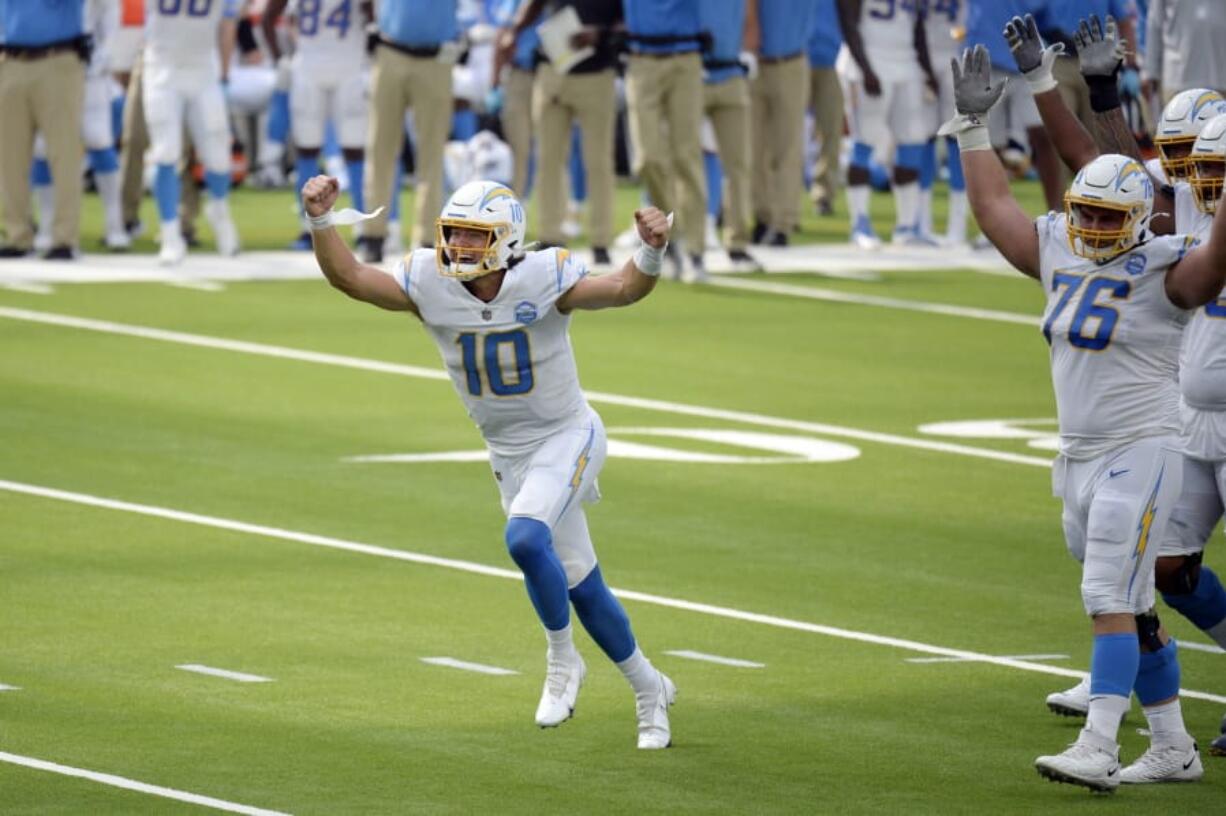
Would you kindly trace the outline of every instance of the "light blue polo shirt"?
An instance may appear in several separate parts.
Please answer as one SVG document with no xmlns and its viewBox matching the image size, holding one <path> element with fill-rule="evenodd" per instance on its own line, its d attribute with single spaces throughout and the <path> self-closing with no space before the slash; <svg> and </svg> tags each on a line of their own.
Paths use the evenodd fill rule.
<svg viewBox="0 0 1226 816">
<path fill-rule="evenodd" d="M 627 31 L 636 34 L 678 36 L 697 35 L 702 29 L 700 14 L 700 0 L 622 0 Z M 646 53 L 667 53 L 693 51 L 699 48 L 699 44 L 696 40 L 660 45 L 651 45 L 633 40 L 629 43 L 631 50 Z M 720 0 L 701 0 L 701 4 L 712 3 Z"/>
<path fill-rule="evenodd" d="M 435 47 L 458 38 L 457 0 L 384 0 L 379 4 L 378 27 L 382 35 L 400 45 L 422 48 Z"/>
<path fill-rule="evenodd" d="M 810 66 L 814 68 L 832 68 L 835 62 L 843 41 L 836 0 L 817 0 L 812 22 L 811 31 L 808 42 L 808 54 Z"/>
<path fill-rule="evenodd" d="M 735 61 L 739 57 L 743 36 L 745 16 L 745 0 L 710 0 L 701 4 L 700 13 L 701 28 L 711 32 L 713 39 L 712 51 L 704 55 L 704 59 L 715 61 Z M 709 84 L 717 84 L 735 77 L 744 76 L 744 70 L 737 67 L 707 69 L 705 80 Z"/>
<path fill-rule="evenodd" d="M 0 31 L 4 31 L 4 40 L 7 45 L 25 47 L 38 47 L 79 37 L 84 33 L 83 20 L 84 0 L 0 0 Z"/>
<path fill-rule="evenodd" d="M 1031 13 L 1039 16 L 1047 4 L 1047 0 L 980 0 L 970 3 L 967 10 L 965 43 L 968 49 L 980 43 L 988 50 L 993 67 L 1017 74 L 1017 67 L 1003 34 L 1005 24 L 1013 17 Z"/>
<path fill-rule="evenodd" d="M 774 59 L 802 54 L 806 52 L 808 36 L 816 4 L 814 0 L 771 0 L 759 4 L 759 22 L 761 33 L 761 45 L 760 54 L 763 58 Z"/>
</svg>

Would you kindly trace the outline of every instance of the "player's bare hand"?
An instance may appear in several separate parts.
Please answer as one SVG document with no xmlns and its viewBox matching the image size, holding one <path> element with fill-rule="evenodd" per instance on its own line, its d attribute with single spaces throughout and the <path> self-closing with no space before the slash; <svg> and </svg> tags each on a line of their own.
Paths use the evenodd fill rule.
<svg viewBox="0 0 1226 816">
<path fill-rule="evenodd" d="M 881 95 L 882 91 L 880 80 L 872 69 L 864 70 L 863 82 L 864 90 L 867 95 L 871 97 L 877 97 Z"/>
<path fill-rule="evenodd" d="M 320 175 L 309 179 L 302 189 L 302 196 L 304 208 L 308 216 L 320 216 L 328 212 L 333 206 L 339 195 L 339 183 L 336 178 Z"/>
<path fill-rule="evenodd" d="M 635 211 L 634 215 L 637 232 L 643 242 L 657 249 L 662 248 L 667 244 L 670 231 L 669 217 L 655 207 L 646 207 Z"/>
</svg>

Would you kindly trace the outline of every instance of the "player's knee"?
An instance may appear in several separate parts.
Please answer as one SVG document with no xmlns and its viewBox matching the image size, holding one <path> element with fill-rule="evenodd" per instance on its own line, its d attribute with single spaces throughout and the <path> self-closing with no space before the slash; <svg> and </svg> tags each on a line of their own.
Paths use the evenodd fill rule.
<svg viewBox="0 0 1226 816">
<path fill-rule="evenodd" d="M 1155 586 L 1164 596 L 1173 595 L 1189 595 L 1194 593 L 1199 581 L 1203 552 L 1190 555 L 1164 556 L 1158 558 L 1155 567 Z"/>
<path fill-rule="evenodd" d="M 523 566 L 536 561 L 547 553 L 552 543 L 552 537 L 549 527 L 538 519 L 518 516 L 508 520 L 505 530 L 505 539 L 509 554 L 517 565 Z"/>
</svg>

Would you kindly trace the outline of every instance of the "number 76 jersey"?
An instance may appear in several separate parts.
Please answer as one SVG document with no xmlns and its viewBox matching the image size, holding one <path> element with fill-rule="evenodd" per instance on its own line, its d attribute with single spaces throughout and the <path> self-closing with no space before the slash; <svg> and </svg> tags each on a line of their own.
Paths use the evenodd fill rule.
<svg viewBox="0 0 1226 816">
<path fill-rule="evenodd" d="M 1036 220 L 1040 251 L 1040 278 L 1047 300 L 1041 331 L 1051 347 L 1052 378 L 1057 403 L 1061 454 L 1073 459 L 1091 459 L 1142 438 L 1178 433 L 1179 356 L 1182 334 L 1191 313 L 1172 304 L 1165 292 L 1165 274 L 1196 242 L 1190 235 L 1159 236 L 1100 265 L 1073 252 L 1068 242 L 1065 214 L 1051 213 Z"/>
<path fill-rule="evenodd" d="M 395 276 L 418 310 L 425 326 L 438 347 L 455 388 L 493 453 L 514 458 L 529 452 L 557 433 L 585 420 L 590 410 L 580 387 L 575 360 L 568 333 L 570 315 L 559 312 L 555 302 L 588 273 L 586 267 L 562 248 L 530 253 L 507 272 L 498 295 L 487 303 L 472 295 L 460 280 L 438 274 L 434 249 L 418 249 L 396 268 Z"/>
</svg>

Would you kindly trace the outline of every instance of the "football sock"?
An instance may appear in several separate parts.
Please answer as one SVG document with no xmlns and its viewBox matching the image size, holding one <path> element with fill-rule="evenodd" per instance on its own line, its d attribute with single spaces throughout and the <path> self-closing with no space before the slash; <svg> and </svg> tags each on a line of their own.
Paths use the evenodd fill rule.
<svg viewBox="0 0 1226 816">
<path fill-rule="evenodd" d="M 1136 633 L 1108 633 L 1094 636 L 1091 664 L 1091 694 L 1086 729 L 1115 741 L 1118 733 L 1119 721 L 1130 705 L 1130 697 L 1138 672 L 1141 657 Z"/>
<path fill-rule="evenodd" d="M 205 184 L 211 198 L 216 199 L 222 199 L 226 197 L 230 188 L 230 177 L 229 172 L 206 171 L 205 176 Z"/>
<path fill-rule="evenodd" d="M 349 189 L 351 201 L 354 208 L 361 212 L 365 212 L 363 187 L 364 179 L 364 159 L 346 161 L 350 184 Z"/>
<path fill-rule="evenodd" d="M 868 223 L 868 205 L 870 193 L 870 187 L 866 184 L 861 185 L 849 185 L 846 189 L 847 200 L 853 227 L 862 222 Z"/>
<path fill-rule="evenodd" d="M 919 202 L 919 187 L 917 181 L 907 183 L 896 183 L 893 187 L 897 213 L 896 220 L 896 229 L 908 230 L 914 228 L 917 222 Z"/>
<path fill-rule="evenodd" d="M 644 656 L 640 649 L 636 647 L 628 658 L 616 664 L 631 685 L 637 695 L 651 693 L 658 689 L 658 672 L 648 659 Z"/>
<path fill-rule="evenodd" d="M 118 170 L 103 172 L 95 169 L 94 178 L 104 210 L 105 218 L 105 228 L 108 233 L 123 232 L 123 222 L 121 196 L 121 182 Z"/>
<path fill-rule="evenodd" d="M 573 639 L 573 627 L 568 623 L 564 628 L 555 630 L 545 629 L 550 652 L 556 654 L 569 654 L 575 651 Z"/>
<path fill-rule="evenodd" d="M 949 242 L 960 244 L 966 242 L 968 204 L 966 191 L 956 191 L 951 188 L 949 195 L 948 218 L 946 235 Z"/>
<path fill-rule="evenodd" d="M 1195 588 L 1191 593 L 1178 595 L 1162 593 L 1163 600 L 1172 608 L 1178 611 L 1200 629 L 1206 632 L 1220 645 L 1226 648 L 1226 593 L 1216 573 L 1210 568 L 1202 564 Z"/>
<path fill-rule="evenodd" d="M 296 154 L 295 167 L 298 206 L 301 207 L 301 192 L 308 180 L 319 173 L 318 155 L 306 156 L 300 151 Z"/>
<path fill-rule="evenodd" d="M 46 158 L 39 157 L 34 159 L 31 166 L 30 182 L 34 186 L 44 186 L 52 184 L 52 178 L 49 163 Z"/>
<path fill-rule="evenodd" d="M 627 615 L 619 602 L 604 582 L 599 566 L 595 566 L 585 579 L 569 591 L 570 599 L 581 622 L 588 633 L 613 662 L 619 663 L 628 659 L 635 650 L 635 642 Z"/>
<path fill-rule="evenodd" d="M 703 156 L 707 187 L 707 214 L 712 217 L 718 219 L 722 205 L 722 167 L 717 153 L 704 151 Z"/>
<path fill-rule="evenodd" d="M 569 625 L 569 605 L 567 591 L 567 580 L 561 563 L 553 549 L 551 531 L 547 525 L 536 519 L 516 516 L 508 520 L 505 530 L 505 540 L 509 553 L 524 574 L 526 587 L 531 601 L 546 630 L 560 630 Z"/>
<path fill-rule="evenodd" d="M 269 106 L 266 130 L 266 138 L 270 142 L 282 145 L 287 141 L 290 125 L 290 114 L 289 95 L 288 91 L 277 90 L 273 93 Z"/>
<path fill-rule="evenodd" d="M 167 163 L 157 165 L 154 181 L 154 192 L 160 220 L 165 222 L 177 219 L 177 207 L 180 195 L 180 180 L 174 164 Z"/>
<path fill-rule="evenodd" d="M 1151 734 L 1151 741 L 1154 746 L 1175 745 L 1186 746 L 1191 740 L 1183 720 L 1180 701 L 1176 699 L 1160 706 L 1144 707 L 1144 711 Z"/>
</svg>

